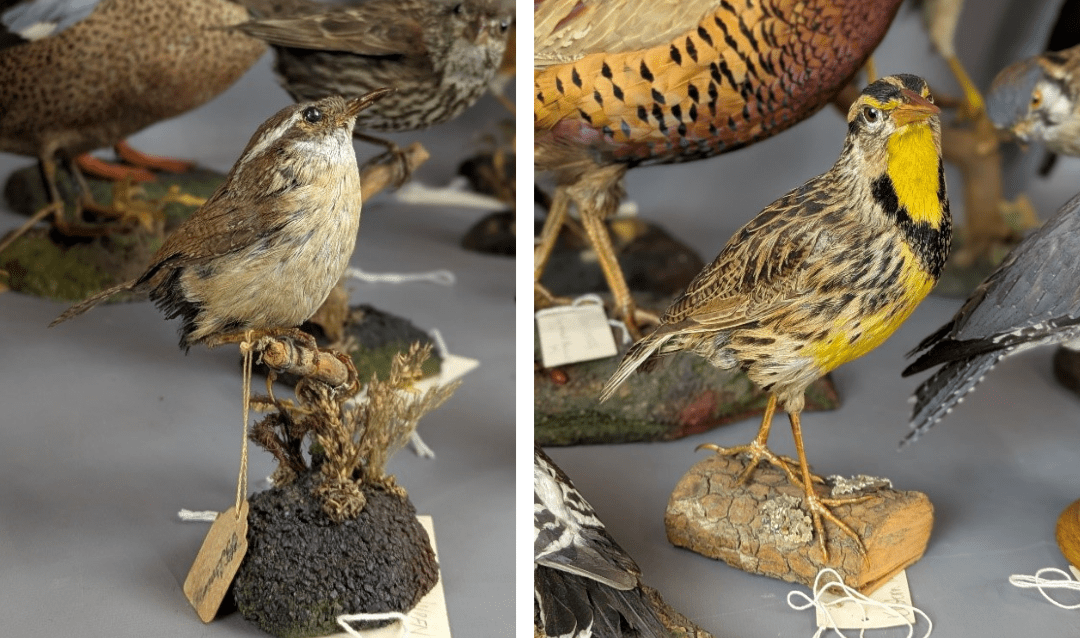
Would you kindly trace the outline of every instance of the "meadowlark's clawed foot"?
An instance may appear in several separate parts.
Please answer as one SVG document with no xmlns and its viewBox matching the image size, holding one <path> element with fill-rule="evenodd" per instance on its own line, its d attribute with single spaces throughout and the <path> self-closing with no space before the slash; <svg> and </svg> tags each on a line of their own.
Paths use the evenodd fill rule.
<svg viewBox="0 0 1080 638">
<path fill-rule="evenodd" d="M 854 540 L 859 553 L 865 560 L 866 554 L 866 549 L 860 537 L 852 528 L 833 513 L 830 508 L 842 505 L 858 504 L 872 497 L 868 495 L 840 498 L 821 498 L 812 490 L 804 490 L 803 505 L 809 512 L 812 518 L 815 531 L 823 557 L 823 562 L 828 562 L 829 558 L 826 541 L 825 530 L 823 519 L 830 522 Z"/>
<path fill-rule="evenodd" d="M 797 460 L 774 453 L 765 445 L 756 439 L 744 445 L 729 447 L 724 447 L 708 443 L 699 445 L 695 450 L 710 449 L 719 455 L 733 457 L 743 455 L 749 458 L 746 466 L 736 479 L 735 486 L 743 485 L 747 482 L 760 462 L 764 460 L 784 471 L 792 483 L 796 485 L 802 484 L 797 473 L 799 465 Z"/>
</svg>

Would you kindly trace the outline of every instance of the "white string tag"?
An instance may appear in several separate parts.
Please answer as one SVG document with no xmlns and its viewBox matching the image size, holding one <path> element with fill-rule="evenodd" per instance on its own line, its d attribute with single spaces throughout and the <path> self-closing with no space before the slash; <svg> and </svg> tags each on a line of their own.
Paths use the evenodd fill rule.
<svg viewBox="0 0 1080 638">
<path fill-rule="evenodd" d="M 418 282 L 425 282 L 452 287 L 456 282 L 456 278 L 452 271 L 445 269 L 416 273 L 371 273 L 356 267 L 349 267 L 345 273 L 345 277 L 369 283 L 387 283 L 396 284 Z"/>
<path fill-rule="evenodd" d="M 617 355 L 617 348 L 603 306 L 587 297 L 576 300 L 574 305 L 546 308 L 535 313 L 543 366 L 549 368 L 561 365 L 609 357 Z"/>
<path fill-rule="evenodd" d="M 1034 576 L 1017 574 L 1011 575 L 1008 580 L 1012 585 L 1022 589 L 1028 589 L 1033 588 L 1038 589 L 1041 595 L 1052 604 L 1060 608 L 1069 610 L 1080 609 L 1080 603 L 1068 605 L 1057 601 L 1045 591 L 1053 589 L 1080 592 L 1080 571 L 1070 564 L 1069 568 L 1075 578 L 1070 578 L 1070 574 L 1058 568 L 1048 567 L 1038 570 Z M 1049 579 L 1043 578 L 1043 573 L 1052 573 L 1062 577 Z"/>
<path fill-rule="evenodd" d="M 932 622 L 924 612 L 912 606 L 906 571 L 901 571 L 867 597 L 844 584 L 839 574 L 830 567 L 820 571 L 815 579 L 812 598 L 798 589 L 789 592 L 787 597 L 788 605 L 797 611 L 815 607 L 817 629 L 813 638 L 818 638 L 831 629 L 841 636 L 846 636 L 840 629 L 858 629 L 861 637 L 867 629 L 877 629 L 899 626 L 908 626 L 908 638 L 913 638 L 918 615 L 927 621 L 927 629 L 921 638 L 928 638 L 932 631 Z M 801 598 L 805 603 L 793 602 Z"/>
</svg>

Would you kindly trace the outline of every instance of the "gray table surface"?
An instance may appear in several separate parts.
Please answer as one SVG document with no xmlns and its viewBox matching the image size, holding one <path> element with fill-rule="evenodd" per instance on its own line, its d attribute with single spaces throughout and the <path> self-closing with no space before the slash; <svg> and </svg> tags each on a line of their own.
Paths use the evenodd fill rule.
<svg viewBox="0 0 1080 638">
<path fill-rule="evenodd" d="M 181 586 L 208 525 L 178 521 L 178 509 L 223 509 L 233 503 L 240 450 L 241 390 L 237 348 L 193 348 L 187 357 L 177 347 L 177 322 L 166 322 L 149 302 L 102 306 L 60 327 L 45 327 L 67 305 L 8 292 L 0 296 L 0 407 L 0 635 L 173 636 L 265 636 L 236 613 L 204 626 L 185 600 Z M 457 276 L 457 285 L 351 283 L 351 299 L 407 318 L 423 330 L 439 329 L 451 352 L 481 361 L 452 399 L 421 422 L 420 431 L 438 458 L 424 461 L 406 449 L 393 459 L 388 468 L 407 489 L 419 513 L 433 516 L 452 631 L 457 636 L 507 636 L 514 623 L 513 563 L 514 375 L 514 272 L 512 259 L 466 252 L 457 245 L 463 233 L 484 214 L 474 209 L 398 204 L 382 194 L 365 206 L 353 264 L 371 272 L 414 272 L 447 268 Z M 152 127 L 131 140 L 138 149 L 194 159 L 217 170 L 228 170 L 260 122 L 291 102 L 272 77 L 269 54 L 234 87 L 211 103 L 183 117 Z M 496 123 L 509 115 L 487 97 L 482 104 L 454 123 L 394 139 L 423 141 L 436 156 L 417 173 L 427 184 L 445 183 L 486 134 L 497 134 Z M 252 490 L 274 469 L 271 456 L 253 445 L 250 472 Z M 26 158 L 0 154 L 0 176 L 29 162 Z M 0 229 L 15 227 L 21 219 L 5 210 L 0 213 Z M 358 145 L 361 158 L 375 154 L 373 147 Z"/>
<path fill-rule="evenodd" d="M 844 404 L 835 412 L 807 413 L 803 418 L 807 455 L 815 470 L 823 474 L 869 474 L 890 477 L 897 488 L 924 491 L 935 506 L 935 526 L 924 558 L 907 570 L 914 604 L 931 615 L 935 636 L 1080 636 L 1080 614 L 1052 607 L 1035 590 L 1020 590 L 1007 583 L 1011 573 L 1033 574 L 1043 566 L 1067 567 L 1054 541 L 1054 525 L 1061 511 L 1080 496 L 1080 399 L 1056 384 L 1051 373 L 1051 348 L 1033 351 L 1002 362 L 961 406 L 915 445 L 898 452 L 897 444 L 907 432 L 908 398 L 922 377 L 901 379 L 905 352 L 952 316 L 960 301 L 930 297 L 883 346 L 837 370 L 834 377 Z M 752 440 L 759 420 L 750 419 L 675 442 L 547 449 L 596 509 L 611 534 L 640 564 L 646 583 L 658 589 L 669 603 L 718 637 L 813 636 L 813 612 L 789 609 L 785 595 L 797 586 L 746 573 L 667 543 L 662 516 L 672 489 L 688 468 L 707 453 L 693 451 L 700 442 L 732 446 Z M 840 149 L 845 126 L 836 111 L 829 107 L 806 122 L 774 138 L 732 154 L 683 165 L 634 169 L 627 176 L 628 195 L 639 205 L 641 218 L 659 223 L 710 261 L 734 231 L 771 201 L 832 165 Z M 996 65 L 1015 59 L 1023 43 L 1001 33 L 1035 30 L 1053 3 L 967 2 L 957 41 L 958 50 L 979 84 L 986 87 Z M 946 66 L 932 53 L 915 12 L 904 6 L 875 58 L 880 75 L 908 71 L 927 77 L 936 91 L 958 93 Z M 1080 158 L 1061 158 L 1050 180 L 1030 179 L 1025 190 L 1044 219 L 1079 189 Z M 771 439 L 774 451 L 795 453 L 786 419 L 778 416 Z M 963 218 L 961 176 L 950 168 L 946 176 L 955 212 Z M 1031 158 L 1022 158 L 1014 172 L 1017 180 L 1031 174 Z M 867 636 L 905 637 L 906 630 L 867 632 Z M 1061 593 L 1062 602 L 1080 603 L 1080 595 Z"/>
</svg>

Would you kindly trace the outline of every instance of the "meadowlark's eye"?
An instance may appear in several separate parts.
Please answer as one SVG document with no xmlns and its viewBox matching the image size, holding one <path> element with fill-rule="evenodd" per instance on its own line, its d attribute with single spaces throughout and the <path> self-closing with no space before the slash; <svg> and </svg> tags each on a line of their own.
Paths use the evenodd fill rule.
<svg viewBox="0 0 1080 638">
<path fill-rule="evenodd" d="M 880 111 L 873 107 L 868 106 L 863 108 L 862 114 L 865 121 L 872 124 L 877 122 L 880 117 Z"/>
<path fill-rule="evenodd" d="M 1031 105 L 1030 103 L 1031 108 L 1036 109 L 1040 107 L 1043 101 L 1043 97 L 1042 93 L 1040 89 L 1035 89 L 1032 94 Z"/>
<path fill-rule="evenodd" d="M 323 120 L 323 114 L 321 110 L 313 106 L 311 106 L 304 109 L 303 114 L 304 119 L 311 124 L 316 124 Z"/>
<path fill-rule="evenodd" d="M 924 96 L 926 100 L 932 104 L 934 103 L 934 99 L 932 95 L 928 93 L 928 94 Z"/>
</svg>

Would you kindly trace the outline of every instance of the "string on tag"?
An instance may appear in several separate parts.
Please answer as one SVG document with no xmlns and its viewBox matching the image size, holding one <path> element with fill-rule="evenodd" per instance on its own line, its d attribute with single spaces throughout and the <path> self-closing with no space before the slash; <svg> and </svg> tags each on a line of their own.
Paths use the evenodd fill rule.
<svg viewBox="0 0 1080 638">
<path fill-rule="evenodd" d="M 1060 608 L 1069 610 L 1080 609 L 1080 604 L 1067 605 L 1059 602 L 1051 597 L 1045 590 L 1057 589 L 1062 590 L 1069 590 L 1080 592 L 1080 582 L 1073 580 L 1067 572 L 1054 567 L 1046 567 L 1037 571 L 1034 576 L 1018 574 L 1010 575 L 1008 580 L 1010 584 L 1022 589 L 1036 588 L 1043 597 L 1051 603 Z M 1063 578 L 1045 579 L 1041 575 L 1048 572 L 1053 573 Z"/>
<path fill-rule="evenodd" d="M 178 513 L 179 520 L 186 522 L 213 522 L 218 517 L 218 512 L 205 510 L 203 511 L 194 511 L 186 509 L 181 509 Z"/>
<path fill-rule="evenodd" d="M 351 278 L 370 283 L 388 283 L 397 284 L 415 282 L 427 282 L 447 286 L 453 286 L 456 282 L 456 278 L 452 271 L 444 269 L 418 273 L 370 273 L 354 267 L 349 267 L 344 275 Z"/>
<path fill-rule="evenodd" d="M 240 345 L 240 350 L 243 356 L 242 389 L 243 393 L 242 408 L 243 416 L 241 462 L 238 480 L 235 510 L 239 519 L 241 506 L 247 492 L 248 456 L 248 427 L 253 355 L 252 331 L 248 330 L 245 335 L 245 339 Z"/>
<path fill-rule="evenodd" d="M 925 619 L 928 625 L 925 633 L 921 638 L 927 638 L 931 635 L 933 624 L 929 617 L 916 607 L 903 604 L 881 602 L 870 598 L 844 584 L 839 574 L 833 568 L 823 568 L 816 576 L 812 590 L 814 594 L 812 598 L 800 590 L 791 590 L 787 596 L 787 602 L 791 608 L 799 611 L 813 608 L 821 612 L 827 620 L 827 624 L 818 628 L 812 638 L 818 638 L 830 629 L 843 638 L 847 636 L 839 628 L 830 608 L 851 602 L 857 605 L 864 619 L 868 608 L 876 608 L 886 615 L 896 618 L 908 627 L 907 638 L 913 638 L 915 627 L 902 613 L 906 611 L 920 616 Z M 825 595 L 831 591 L 836 598 L 825 600 Z M 866 628 L 859 630 L 859 637 L 864 635 Z M 800 604 L 793 601 L 799 598 L 806 602 Z M 822 581 L 827 575 L 831 580 Z"/>
<path fill-rule="evenodd" d="M 349 625 L 349 621 L 367 622 L 389 620 L 398 620 L 402 629 L 401 638 L 407 638 L 410 634 L 408 626 L 408 617 L 404 614 L 400 612 L 384 612 L 382 613 L 372 613 L 344 614 L 336 617 L 337 623 L 351 636 L 358 638 L 363 638 L 363 635 Z"/>
</svg>

